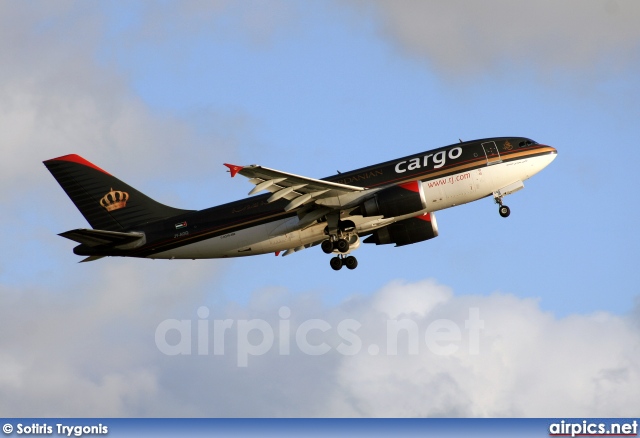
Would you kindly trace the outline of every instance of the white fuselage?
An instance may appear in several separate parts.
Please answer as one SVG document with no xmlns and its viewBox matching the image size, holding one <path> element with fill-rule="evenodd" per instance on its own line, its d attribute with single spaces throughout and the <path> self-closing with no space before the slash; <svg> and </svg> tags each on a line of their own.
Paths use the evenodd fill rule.
<svg viewBox="0 0 640 438">
<path fill-rule="evenodd" d="M 186 259 L 236 257 L 255 255 L 290 250 L 301 249 L 305 246 L 321 240 L 325 237 L 325 223 L 318 223 L 302 230 L 298 229 L 298 217 L 278 220 L 232 232 L 149 256 L 150 258 L 167 259 Z M 547 154 L 510 161 L 493 163 L 483 167 L 458 173 L 444 177 L 427 180 L 422 183 L 428 207 L 424 212 L 432 212 L 474 201 L 488 196 L 501 189 L 519 181 L 524 181 L 539 172 L 555 159 L 556 154 Z M 351 216 L 350 220 L 355 221 L 357 234 L 385 226 L 394 221 L 405 219 L 410 215 L 397 218 L 377 220 L 360 216 Z"/>
</svg>

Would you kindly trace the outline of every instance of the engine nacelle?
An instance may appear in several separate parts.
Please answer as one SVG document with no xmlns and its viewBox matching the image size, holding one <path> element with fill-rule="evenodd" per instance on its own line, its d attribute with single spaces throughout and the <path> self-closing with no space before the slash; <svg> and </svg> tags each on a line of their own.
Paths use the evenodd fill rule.
<svg viewBox="0 0 640 438">
<path fill-rule="evenodd" d="M 422 183 L 419 180 L 394 186 L 384 189 L 378 192 L 371 198 L 365 201 L 362 206 L 362 214 L 367 217 L 374 216 L 394 217 L 417 212 L 426 208 L 427 204 Z"/>
<path fill-rule="evenodd" d="M 438 230 L 435 213 L 427 213 L 416 217 L 400 221 L 381 228 L 374 231 L 373 234 L 365 239 L 363 243 L 375 243 L 376 245 L 389 244 L 393 244 L 400 246 L 411 244 L 431 239 L 438 236 Z"/>
</svg>

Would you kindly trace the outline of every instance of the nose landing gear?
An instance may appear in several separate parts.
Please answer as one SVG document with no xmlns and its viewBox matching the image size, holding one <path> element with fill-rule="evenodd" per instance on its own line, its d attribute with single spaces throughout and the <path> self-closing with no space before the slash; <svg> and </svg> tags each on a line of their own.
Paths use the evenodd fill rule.
<svg viewBox="0 0 640 438">
<path fill-rule="evenodd" d="M 510 214 L 510 209 L 507 205 L 503 205 L 502 196 L 496 196 L 494 195 L 495 202 L 499 205 L 499 213 L 501 217 L 505 218 L 509 216 Z"/>
<path fill-rule="evenodd" d="M 505 218 L 510 215 L 510 208 L 503 204 L 503 197 L 510 194 L 514 193 L 525 187 L 522 181 L 518 180 L 498 190 L 493 192 L 493 196 L 495 201 L 499 206 L 499 215 Z"/>
</svg>

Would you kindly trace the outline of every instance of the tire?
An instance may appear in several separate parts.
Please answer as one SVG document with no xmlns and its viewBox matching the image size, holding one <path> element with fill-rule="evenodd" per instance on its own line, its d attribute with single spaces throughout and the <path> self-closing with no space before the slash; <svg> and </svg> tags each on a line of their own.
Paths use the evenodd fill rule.
<svg viewBox="0 0 640 438">
<path fill-rule="evenodd" d="M 346 253 L 349 249 L 350 246 L 347 240 L 345 239 L 339 239 L 336 243 L 336 249 L 342 253 Z"/>
<path fill-rule="evenodd" d="M 343 264 L 341 259 L 338 257 L 332 257 L 330 261 L 330 265 L 333 270 L 338 271 L 341 269 Z"/>
<path fill-rule="evenodd" d="M 500 216 L 501 216 L 505 218 L 509 216 L 510 214 L 510 210 L 508 206 L 500 206 L 499 211 Z"/>
<path fill-rule="evenodd" d="M 332 244 L 334 243 L 329 240 L 325 240 L 321 243 L 321 247 L 322 251 L 328 254 L 332 253 L 334 248 L 333 247 L 334 245 Z"/>
<path fill-rule="evenodd" d="M 344 263 L 347 268 L 351 270 L 355 269 L 358 265 L 358 263 L 357 259 L 353 256 L 348 256 L 345 260 L 344 258 Z"/>
</svg>

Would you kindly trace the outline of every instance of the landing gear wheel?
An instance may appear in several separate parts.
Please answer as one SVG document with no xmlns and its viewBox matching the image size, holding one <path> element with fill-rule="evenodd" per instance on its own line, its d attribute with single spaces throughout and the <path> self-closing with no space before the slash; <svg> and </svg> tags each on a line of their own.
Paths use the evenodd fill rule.
<svg viewBox="0 0 640 438">
<path fill-rule="evenodd" d="M 343 261 L 344 265 L 349 269 L 351 270 L 355 269 L 358 265 L 358 263 L 357 259 L 353 256 L 347 256 Z"/>
<path fill-rule="evenodd" d="M 333 252 L 333 242 L 330 240 L 324 240 L 321 244 L 321 248 L 324 253 L 329 254 Z"/>
<path fill-rule="evenodd" d="M 499 215 L 505 218 L 509 216 L 510 214 L 510 210 L 508 206 L 502 205 L 499 208 Z"/>
<path fill-rule="evenodd" d="M 342 268 L 343 262 L 341 258 L 337 257 L 334 257 L 330 259 L 330 265 L 333 270 L 337 271 L 341 269 Z"/>
<path fill-rule="evenodd" d="M 335 245 L 337 250 L 341 252 L 342 253 L 346 253 L 349 249 L 350 246 L 348 241 L 345 239 L 339 239 L 336 243 Z"/>
</svg>

